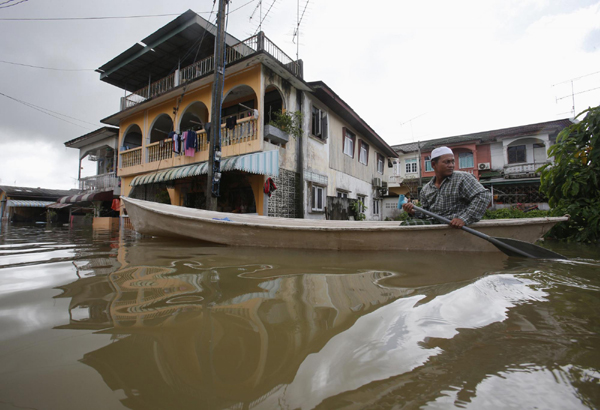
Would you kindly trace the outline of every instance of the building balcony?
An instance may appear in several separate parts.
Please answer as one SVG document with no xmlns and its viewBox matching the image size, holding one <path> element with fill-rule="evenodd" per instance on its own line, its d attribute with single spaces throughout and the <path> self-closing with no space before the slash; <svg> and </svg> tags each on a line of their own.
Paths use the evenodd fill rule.
<svg viewBox="0 0 600 410">
<path fill-rule="evenodd" d="M 150 84 L 126 96 L 121 98 L 121 111 L 125 110 L 150 99 L 166 93 L 183 84 L 206 76 L 214 72 L 214 56 L 212 55 L 186 67 L 178 69 L 173 73 Z M 282 65 L 292 75 L 302 79 L 302 67 L 300 62 L 292 59 L 264 35 L 265 34 L 261 32 L 253 36 L 230 47 L 226 47 L 226 64 L 229 66 L 243 59 L 260 53 L 264 53 L 270 56 Z"/>
<path fill-rule="evenodd" d="M 183 149 L 181 153 L 173 152 L 173 140 L 167 139 L 152 143 L 148 145 L 119 152 L 119 175 L 124 176 L 150 170 L 159 170 L 192 163 L 208 161 L 209 141 L 205 130 L 196 132 L 197 144 L 197 149 L 193 156 L 186 156 Z M 259 151 L 260 147 L 258 123 L 258 119 L 254 117 L 239 119 L 233 129 L 228 129 L 224 123 L 221 128 L 221 149 L 223 158 Z"/>
<path fill-rule="evenodd" d="M 119 187 L 119 179 L 114 172 L 98 175 L 81 178 L 79 180 L 79 187 L 80 191 L 103 191 L 114 190 Z"/>
<path fill-rule="evenodd" d="M 505 179 L 528 178 L 535 177 L 539 177 L 538 169 L 544 165 L 550 163 L 548 160 L 543 162 L 523 163 L 513 164 L 509 164 L 505 165 L 503 170 Z"/>
</svg>

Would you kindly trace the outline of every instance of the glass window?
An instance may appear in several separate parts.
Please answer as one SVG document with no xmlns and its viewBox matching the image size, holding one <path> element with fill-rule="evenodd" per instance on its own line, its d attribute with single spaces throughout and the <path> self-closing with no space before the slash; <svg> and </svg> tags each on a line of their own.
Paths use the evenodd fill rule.
<svg viewBox="0 0 600 410">
<path fill-rule="evenodd" d="M 344 144 L 344 154 L 345 154 L 353 158 L 354 156 L 354 144 L 355 138 L 354 134 L 347 130 L 345 131 Z"/>
<path fill-rule="evenodd" d="M 324 140 L 327 138 L 327 113 L 312 105 L 311 121 L 311 134 L 314 136 Z"/>
<path fill-rule="evenodd" d="M 468 168 L 473 168 L 474 164 L 473 153 L 469 152 L 467 153 L 459 153 L 459 169 Z"/>
<path fill-rule="evenodd" d="M 430 156 L 426 156 L 425 159 L 425 170 L 428 172 L 432 172 L 434 171 L 431 164 L 431 158 Z"/>
<path fill-rule="evenodd" d="M 359 212 L 364 213 L 365 209 L 364 205 L 366 200 L 366 196 L 357 195 L 357 199 L 360 201 Z"/>
<path fill-rule="evenodd" d="M 416 173 L 417 171 L 417 159 L 415 158 L 411 159 L 406 159 L 405 162 L 405 169 L 406 173 Z"/>
<path fill-rule="evenodd" d="M 337 197 L 340 198 L 348 198 L 348 193 L 346 192 L 341 191 L 337 191 Z"/>
<path fill-rule="evenodd" d="M 377 155 L 377 171 L 378 173 L 383 174 L 384 170 L 384 158 L 382 155 L 378 154 Z"/>
<path fill-rule="evenodd" d="M 526 162 L 526 146 L 524 145 L 519 145 L 517 146 L 512 146 L 508 147 L 507 151 L 508 157 L 508 162 L 509 164 L 514 163 Z"/>
<path fill-rule="evenodd" d="M 373 215 L 379 215 L 380 211 L 380 201 L 378 200 L 374 200 L 373 203 L 373 209 L 372 211 Z"/>
<path fill-rule="evenodd" d="M 313 211 L 323 211 L 324 209 L 324 188 L 319 186 L 314 186 L 313 184 L 312 190 L 311 207 Z"/>
<path fill-rule="evenodd" d="M 361 140 L 360 143 L 360 147 L 359 162 L 365 165 L 369 164 L 368 163 L 368 145 Z"/>
</svg>

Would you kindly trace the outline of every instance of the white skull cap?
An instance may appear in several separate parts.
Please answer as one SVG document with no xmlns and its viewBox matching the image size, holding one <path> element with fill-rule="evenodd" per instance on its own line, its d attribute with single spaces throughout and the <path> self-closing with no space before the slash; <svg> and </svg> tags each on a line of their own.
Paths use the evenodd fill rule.
<svg viewBox="0 0 600 410">
<path fill-rule="evenodd" d="M 432 151 L 431 158 L 432 159 L 439 157 L 446 154 L 453 154 L 452 150 L 450 148 L 443 146 L 444 147 L 440 147 L 436 148 Z"/>
</svg>

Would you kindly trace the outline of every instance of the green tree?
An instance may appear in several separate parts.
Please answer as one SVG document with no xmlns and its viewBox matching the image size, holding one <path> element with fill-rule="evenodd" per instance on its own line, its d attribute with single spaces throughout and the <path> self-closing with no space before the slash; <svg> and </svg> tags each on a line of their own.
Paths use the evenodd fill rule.
<svg viewBox="0 0 600 410">
<path fill-rule="evenodd" d="M 600 106 L 594 108 L 590 108 L 579 114 L 577 118 L 585 114 L 583 120 L 564 129 L 558 135 L 556 144 L 550 147 L 548 154 L 554 157 L 554 164 L 541 167 L 541 185 L 540 190 L 549 198 L 549 204 L 552 209 L 552 215 L 558 216 L 566 214 L 570 214 L 570 220 L 556 225 L 550 232 L 550 236 L 560 239 L 573 240 L 583 242 L 597 242 L 600 238 L 600 125 Z"/>
</svg>

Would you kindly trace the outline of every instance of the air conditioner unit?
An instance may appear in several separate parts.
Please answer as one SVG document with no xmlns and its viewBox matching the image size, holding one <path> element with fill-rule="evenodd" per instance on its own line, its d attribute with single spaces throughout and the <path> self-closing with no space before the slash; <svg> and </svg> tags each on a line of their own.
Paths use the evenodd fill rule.
<svg viewBox="0 0 600 410">
<path fill-rule="evenodd" d="M 478 165 L 478 169 L 481 170 L 489 170 L 490 168 L 490 163 L 479 163 Z"/>
<path fill-rule="evenodd" d="M 376 187 L 382 187 L 382 182 L 381 178 L 373 178 L 373 180 L 372 185 Z"/>
</svg>

